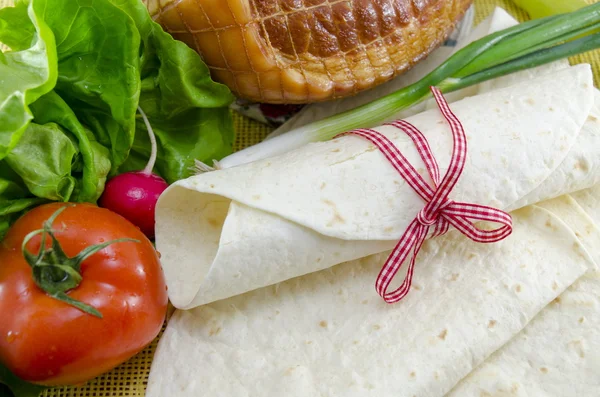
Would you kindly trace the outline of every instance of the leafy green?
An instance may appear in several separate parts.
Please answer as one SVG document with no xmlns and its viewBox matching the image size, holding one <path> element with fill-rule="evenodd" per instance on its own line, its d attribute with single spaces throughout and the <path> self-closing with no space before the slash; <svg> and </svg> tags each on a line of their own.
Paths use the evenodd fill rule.
<svg viewBox="0 0 600 397">
<path fill-rule="evenodd" d="M 2 18 L 0 18 L 0 32 L 2 32 L 0 39 L 5 45 L 10 47 L 14 51 L 21 51 L 29 48 L 36 35 L 36 31 L 34 25 L 28 22 L 28 10 L 27 3 L 18 1 L 15 6 L 16 7 L 4 8 L 0 13 L 2 14 Z M 24 23 L 8 25 L 8 21 L 12 20 L 17 21 L 23 21 Z"/>
<path fill-rule="evenodd" d="M 74 1 L 46 0 L 53 7 L 62 7 L 61 13 L 48 12 L 44 17 L 56 37 L 59 75 L 56 90 L 80 118 L 82 123 L 86 123 L 88 113 L 92 112 L 99 128 L 98 139 L 102 144 L 110 148 L 112 156 L 112 167 L 115 172 L 119 165 L 126 159 L 135 134 L 135 117 L 141 84 L 139 62 L 140 36 L 136 26 L 128 15 L 108 1 L 93 1 L 93 7 L 86 6 L 84 2 Z M 112 129 L 101 128 L 107 124 L 113 125 Z"/>
<path fill-rule="evenodd" d="M 14 9 L 8 8 L 0 9 L 0 41 L 15 46 L 18 50 L 0 53 L 0 159 L 4 158 L 16 145 L 23 134 L 33 116 L 27 106 L 52 89 L 57 80 L 56 51 L 53 33 L 46 24 L 39 16 L 41 7 L 31 4 L 27 10 L 25 3 L 19 2 Z M 17 34 L 25 32 L 31 37 L 29 48 L 24 48 L 25 42 L 16 38 Z"/>
<path fill-rule="evenodd" d="M 41 393 L 47 387 L 32 384 L 23 381 L 18 378 L 14 375 L 4 366 L 0 362 L 0 385 L 4 384 L 11 390 L 15 397 L 39 397 Z M 5 397 L 4 395 L 0 393 L 1 397 Z M 0 386 L 0 392 L 2 392 L 2 388 Z"/>
<path fill-rule="evenodd" d="M 59 126 L 53 123 L 42 125 L 31 123 L 18 144 L 4 160 L 24 181 L 29 191 L 36 196 L 58 201 L 69 201 L 76 182 L 70 174 L 71 167 L 77 150 L 74 144 Z"/>
<path fill-rule="evenodd" d="M 153 21 L 141 1 L 111 0 L 113 4 L 126 11 L 133 19 L 141 35 L 143 49 L 140 59 L 142 81 L 141 90 L 140 105 L 147 115 L 157 137 L 158 145 L 157 170 L 169 183 L 189 175 L 189 168 L 194 165 L 194 159 L 207 158 L 220 158 L 232 152 L 233 127 L 227 106 L 232 102 L 233 96 L 226 86 L 214 83 L 210 77 L 209 69 L 200 58 L 183 43 L 175 40 Z M 147 134 L 137 134 L 133 147 L 134 155 L 120 170 L 126 171 L 140 168 L 140 160 L 149 156 L 150 146 Z M 143 123 L 139 119 L 137 130 L 146 131 Z M 223 134 L 224 130 L 232 133 Z M 171 138 L 177 136 L 177 141 Z"/>
<path fill-rule="evenodd" d="M 214 109 L 206 109 L 190 110 L 179 115 L 165 120 L 157 119 L 150 119 L 159 146 L 156 167 L 160 174 L 169 182 L 188 176 L 196 158 L 222 158 L 231 152 L 232 139 L 230 135 L 223 135 L 220 131 L 232 130 L 233 126 L 227 108 L 218 108 Z M 150 153 L 150 147 L 148 135 L 137 134 L 129 160 L 120 168 L 124 172 L 141 169 L 145 164 Z M 142 121 L 138 119 L 138 130 L 144 127 Z M 171 139 L 172 136 L 178 136 L 177 140 Z M 219 151 L 214 150 L 215 145 L 219 147 Z"/>
<path fill-rule="evenodd" d="M 78 152 L 71 170 L 75 174 L 79 183 L 77 196 L 73 200 L 93 202 L 101 195 L 106 179 L 111 167 L 110 153 L 107 148 L 98 143 L 93 133 L 82 125 L 73 111 L 56 92 L 50 92 L 31 106 L 35 116 L 35 120 L 40 123 L 55 123 L 67 130 Z M 63 152 L 48 152 L 48 156 L 64 156 Z M 51 198 L 46 195 L 37 195 L 41 197 Z"/>
<path fill-rule="evenodd" d="M 15 221 L 20 214 L 24 211 L 47 201 L 46 199 L 31 196 L 21 178 L 9 167 L 4 164 L 0 160 L 0 239 L 2 239 L 11 223 Z"/>
<path fill-rule="evenodd" d="M 138 0 L 19 0 L 15 7 L 0 9 L 0 41 L 11 49 L 0 54 L 0 238 L 19 213 L 45 201 L 78 201 L 95 202 L 102 193 L 107 177 L 123 172 L 142 169 L 151 150 L 146 128 L 136 114 L 138 106 L 145 111 L 157 135 L 158 153 L 156 172 L 170 182 L 189 176 L 195 159 L 205 161 L 222 158 L 232 152 L 233 128 L 228 107 L 234 97 L 226 87 L 211 80 L 209 70 L 198 54 L 181 42 L 176 41 L 151 19 L 144 5 Z"/>
</svg>

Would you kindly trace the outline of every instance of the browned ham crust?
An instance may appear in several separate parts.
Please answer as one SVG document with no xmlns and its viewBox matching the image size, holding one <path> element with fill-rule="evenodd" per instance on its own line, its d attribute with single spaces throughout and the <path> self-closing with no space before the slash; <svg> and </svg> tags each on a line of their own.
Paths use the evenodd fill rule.
<svg viewBox="0 0 600 397">
<path fill-rule="evenodd" d="M 387 81 L 409 69 L 444 41 L 473 0 L 143 0 L 154 18 L 176 38 L 185 42 L 200 53 L 211 70 L 213 78 L 228 85 L 237 96 L 257 101 L 272 103 L 306 103 L 344 97 Z"/>
</svg>

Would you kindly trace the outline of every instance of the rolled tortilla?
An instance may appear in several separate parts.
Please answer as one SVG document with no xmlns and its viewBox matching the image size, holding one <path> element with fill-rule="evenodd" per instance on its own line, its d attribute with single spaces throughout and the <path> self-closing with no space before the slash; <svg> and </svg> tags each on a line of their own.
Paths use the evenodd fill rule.
<svg viewBox="0 0 600 397">
<path fill-rule="evenodd" d="M 600 183 L 592 188 L 577 192 L 571 195 L 577 202 L 589 215 L 596 223 L 596 224 L 600 226 Z"/>
<path fill-rule="evenodd" d="M 489 358 L 454 388 L 448 397 L 512 396 L 561 397 L 595 396 L 600 391 L 600 379 L 597 372 L 600 366 L 600 272 L 598 268 L 600 253 L 599 229 L 600 219 L 598 200 L 600 193 L 600 186 L 575 194 L 576 200 L 567 196 L 547 204 L 547 208 L 573 226 L 579 239 L 584 241 L 596 258 L 595 266 L 546 307 L 523 331 Z M 583 209 L 588 209 L 596 225 L 589 221 L 581 222 Z"/>
<path fill-rule="evenodd" d="M 331 141 L 312 144 L 275 158 L 197 176 L 175 183 L 161 197 L 157 206 L 156 245 L 161 254 L 171 301 L 178 308 L 190 308 L 327 268 L 337 264 L 391 249 L 424 204 L 379 152 L 367 142 L 357 137 L 348 136 Z M 589 187 L 599 181 L 600 146 L 577 144 L 591 133 L 597 139 L 598 123 L 582 130 L 594 104 L 594 91 L 591 71 L 588 65 L 580 65 L 555 72 L 530 81 L 461 100 L 452 104 L 452 108 L 465 127 L 469 144 L 467 166 L 452 194 L 452 199 L 513 210 L 527 204 Z M 426 135 L 443 172 L 449 162 L 452 144 L 449 129 L 438 110 L 434 109 L 407 119 Z M 424 167 L 412 142 L 405 134 L 388 125 L 376 129 L 390 138 L 425 177 Z M 572 158 L 583 160 L 588 166 L 577 173 L 567 173 L 560 167 Z M 362 286 L 370 292 L 374 279 Z"/>
<path fill-rule="evenodd" d="M 585 248 L 566 224 L 549 211 L 538 207 L 529 207 L 514 213 L 515 233 L 507 239 L 495 245 L 477 244 L 454 232 L 427 242 L 419 256 L 419 272 L 415 274 L 412 293 L 397 305 L 386 305 L 367 287 L 377 274 L 386 254 L 381 254 L 336 266 L 329 269 L 187 311 L 176 311 L 160 341 L 151 370 L 147 391 L 147 397 L 208 395 L 212 396 L 311 397 L 321 396 L 338 397 L 440 397 L 522 329 L 537 313 L 590 268 L 594 264 Z"/>
</svg>

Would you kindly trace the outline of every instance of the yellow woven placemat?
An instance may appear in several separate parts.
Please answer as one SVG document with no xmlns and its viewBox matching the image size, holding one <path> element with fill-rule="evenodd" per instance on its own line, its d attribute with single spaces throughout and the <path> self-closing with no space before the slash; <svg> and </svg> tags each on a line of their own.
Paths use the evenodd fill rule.
<svg viewBox="0 0 600 397">
<path fill-rule="evenodd" d="M 41 397 L 143 397 L 153 356 L 159 337 L 150 346 L 124 364 L 81 387 L 66 387 L 50 389 L 43 393 Z M 271 131 L 269 127 L 244 117 L 234 112 L 233 116 L 237 135 L 235 145 L 236 150 L 258 143 Z M 525 19 L 526 15 L 509 0 L 475 0 L 476 10 L 476 23 L 484 19 L 497 6 L 503 7 L 519 20 Z M 597 87 L 600 80 L 600 50 L 572 58 L 572 63 L 589 63 L 593 66 Z M 0 0 L 0 8 L 11 4 L 12 0 Z M 600 0 L 588 0 L 589 4 Z M 175 396 L 163 396 L 167 397 L 177 397 Z"/>
</svg>

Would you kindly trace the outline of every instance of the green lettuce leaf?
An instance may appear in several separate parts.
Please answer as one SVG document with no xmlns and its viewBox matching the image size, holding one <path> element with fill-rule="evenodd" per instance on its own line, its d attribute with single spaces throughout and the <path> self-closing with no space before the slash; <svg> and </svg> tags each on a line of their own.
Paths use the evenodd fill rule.
<svg viewBox="0 0 600 397">
<path fill-rule="evenodd" d="M 77 149 L 73 142 L 57 124 L 51 123 L 43 125 L 31 123 L 17 145 L 6 157 L 5 161 L 23 180 L 27 188 L 33 195 L 55 201 L 69 201 L 76 184 L 75 178 L 71 176 L 71 169 Z"/>
<path fill-rule="evenodd" d="M 155 133 L 159 144 L 156 171 L 170 183 L 189 176 L 195 159 L 209 162 L 214 159 L 219 159 L 231 153 L 234 136 L 234 130 L 228 106 L 235 99 L 227 87 L 212 80 L 208 68 L 195 51 L 182 42 L 176 41 L 152 20 L 143 4 L 136 0 L 110 0 L 113 4 L 125 11 L 134 21 L 140 33 L 142 41 L 142 49 L 140 58 L 142 83 L 139 105 L 147 115 Z M 121 171 L 128 171 L 142 168 L 150 152 L 150 146 L 145 126 L 138 118 L 135 140 L 132 154 L 126 163 L 121 167 Z"/>
<path fill-rule="evenodd" d="M 20 51 L 28 49 L 31 45 L 36 33 L 35 26 L 31 23 L 28 22 L 28 3 L 23 1 L 17 1 L 14 7 L 9 7 L 3 8 L 0 12 L 1 15 L 0 20 L 0 41 L 10 48 L 14 51 Z M 24 23 L 8 25 L 10 20 L 17 21 L 23 21 Z"/>
<path fill-rule="evenodd" d="M 97 142 L 95 135 L 81 124 L 74 112 L 56 92 L 52 92 L 42 97 L 31 106 L 36 122 L 41 124 L 56 123 L 65 129 L 70 134 L 76 149 L 76 156 L 69 171 L 77 180 L 77 194 L 70 200 L 84 202 L 95 202 L 101 195 L 109 172 L 111 168 L 111 162 L 109 150 Z M 63 152 L 53 152 L 50 156 L 64 156 Z M 54 161 L 49 157 L 47 159 L 49 163 Z M 43 195 L 39 197 L 50 198 Z"/>
<path fill-rule="evenodd" d="M 95 202 L 101 195 L 107 178 L 121 172 L 143 169 L 150 152 L 150 145 L 145 126 L 136 113 L 139 105 L 146 112 L 157 135 L 158 157 L 155 171 L 170 182 L 189 176 L 195 159 L 207 162 L 231 154 L 234 131 L 228 106 L 234 99 L 227 87 L 211 80 L 209 70 L 198 54 L 183 43 L 175 40 L 151 19 L 144 5 L 138 0 L 86 0 L 66 2 L 62 0 L 17 0 L 16 7 L 0 9 L 0 41 L 11 48 L 0 54 L 0 238 L 12 222 L 23 212 L 45 201 L 76 201 Z"/>
<path fill-rule="evenodd" d="M 93 114 L 98 140 L 111 150 L 113 171 L 117 169 L 127 157 L 134 138 L 135 128 L 135 118 L 141 83 L 139 61 L 140 35 L 134 23 L 128 15 L 108 1 L 83 2 L 79 1 L 46 0 L 48 5 L 43 17 L 56 38 L 58 62 L 58 79 L 55 89 L 74 111 L 84 125 L 88 123 L 88 112 Z M 107 129 L 102 126 L 111 124 L 114 128 Z M 59 7 L 62 12 L 55 12 Z"/>
<path fill-rule="evenodd" d="M 227 106 L 235 99 L 226 86 L 212 81 L 208 68 L 195 51 L 191 49 L 184 43 L 174 39 L 152 20 L 145 6 L 139 0 L 109 0 L 115 5 L 126 12 L 134 21 L 143 41 L 143 48 L 141 54 L 142 95 L 155 102 L 156 109 L 151 109 L 158 115 L 169 118 L 193 108 L 215 108 Z"/>
<path fill-rule="evenodd" d="M 57 59 L 54 35 L 41 16 L 44 8 L 43 2 L 37 3 L 33 2 L 28 5 L 24 2 L 19 2 L 14 9 L 10 8 L 0 9 L 0 42 L 15 46 L 16 50 L 4 53 L 0 52 L 0 159 L 4 158 L 17 144 L 33 117 L 28 106 L 40 97 L 53 89 L 57 79 Z M 17 35 L 24 32 L 29 36 L 29 46 L 24 48 L 26 44 L 25 39 L 16 39 Z"/>
<path fill-rule="evenodd" d="M 217 108 L 215 109 L 194 109 L 164 121 L 160 119 L 150 119 L 155 134 L 158 142 L 158 153 L 156 165 L 156 169 L 169 183 L 190 176 L 192 172 L 190 168 L 194 165 L 194 159 L 220 159 L 231 152 L 233 133 L 233 126 L 228 108 Z M 122 172 L 137 170 L 143 168 L 150 154 L 150 144 L 147 134 L 137 133 L 131 153 L 127 161 L 121 168 Z M 138 131 L 145 131 L 145 126 L 142 121 L 138 119 Z M 231 131 L 231 134 L 223 134 L 222 131 Z"/>
<path fill-rule="evenodd" d="M 100 143 L 112 150 L 112 174 L 134 169 L 135 159 L 126 160 L 131 149 L 137 151 L 133 156 L 139 158 L 150 152 L 150 145 L 144 123 L 134 121 L 138 104 L 145 111 L 156 133 L 159 146 L 156 171 L 170 183 L 188 176 L 195 159 L 207 161 L 224 157 L 232 151 L 234 131 L 228 107 L 234 98 L 228 88 L 212 80 L 208 69 L 197 53 L 181 42 L 175 40 L 151 19 L 145 6 L 139 0 L 110 0 L 95 3 L 93 8 L 85 8 L 74 2 L 69 4 L 66 15 L 47 17 L 46 21 L 56 35 L 59 75 L 56 89 L 74 111 L 81 122 L 92 130 Z M 87 32 L 88 40 L 82 43 L 77 25 L 92 26 Z M 50 3 L 60 3 L 60 0 L 46 0 Z M 112 86 L 107 84 L 106 80 L 114 82 Z M 130 36 L 130 41 L 121 39 Z"/>
<path fill-rule="evenodd" d="M 45 390 L 47 387 L 32 384 L 21 380 L 14 375 L 4 366 L 0 362 L 0 396 L 5 397 L 11 396 L 10 395 L 6 396 L 3 393 L 3 389 L 1 385 L 6 385 L 12 392 L 15 397 L 39 397 L 43 390 Z"/>
<path fill-rule="evenodd" d="M 0 164 L 0 240 L 1 240 L 11 224 L 25 211 L 48 201 L 44 199 L 32 196 L 20 177 L 8 166 L 1 159 Z"/>
</svg>

